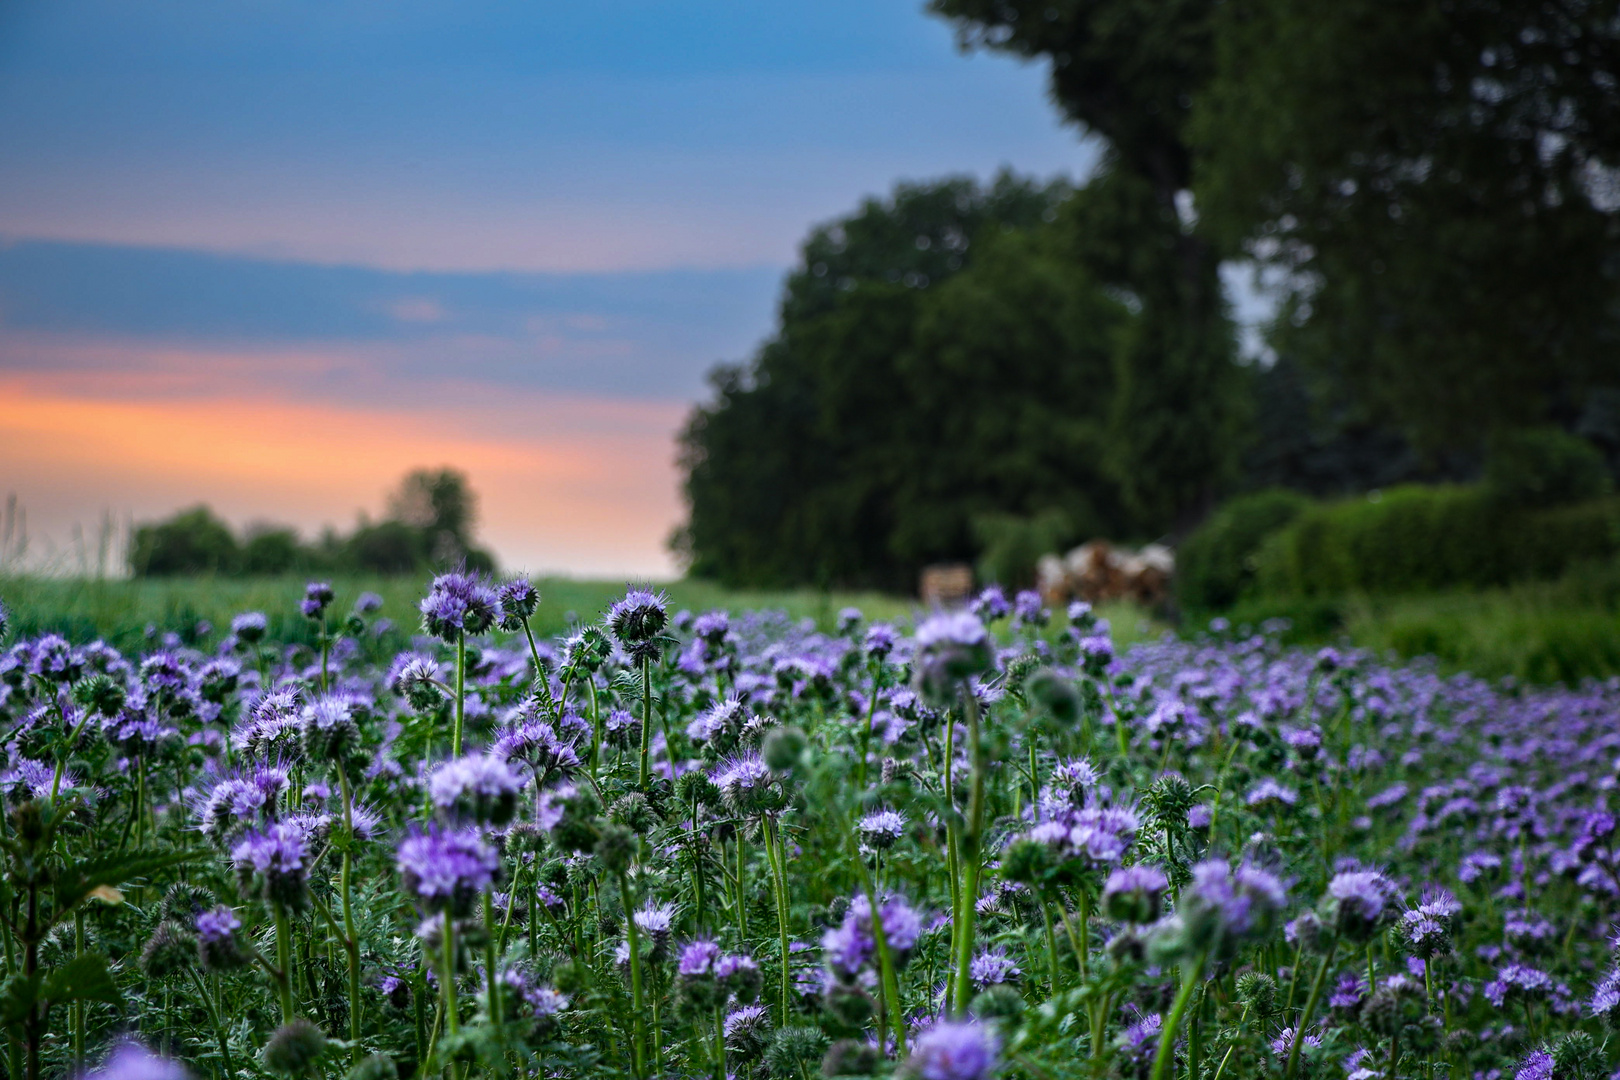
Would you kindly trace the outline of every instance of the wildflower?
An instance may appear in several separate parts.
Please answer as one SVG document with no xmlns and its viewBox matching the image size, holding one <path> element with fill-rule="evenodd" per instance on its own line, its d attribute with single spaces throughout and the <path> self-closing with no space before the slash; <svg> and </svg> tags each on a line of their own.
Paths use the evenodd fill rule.
<svg viewBox="0 0 1620 1080">
<path fill-rule="evenodd" d="M 1553 980 L 1544 972 L 1525 964 L 1511 963 L 1499 969 L 1495 979 L 1486 983 L 1482 990 L 1492 1004 L 1500 1008 L 1509 1000 L 1526 999 L 1538 1000 L 1550 994 L 1553 989 Z"/>
<path fill-rule="evenodd" d="M 1013 606 L 1014 618 L 1021 624 L 1032 626 L 1044 626 L 1049 621 L 1050 613 L 1045 607 L 1038 592 L 1031 590 L 1022 590 L 1015 595 Z"/>
<path fill-rule="evenodd" d="M 1109 917 L 1125 922 L 1143 925 L 1155 921 L 1159 916 L 1163 895 L 1168 887 L 1168 881 L 1162 871 L 1150 866 L 1139 864 L 1131 867 L 1116 869 L 1109 876 L 1103 888 L 1102 904 Z"/>
<path fill-rule="evenodd" d="M 190 1074 L 181 1063 L 154 1054 L 139 1043 L 131 1040 L 119 1043 L 103 1066 L 87 1074 L 86 1080 L 190 1080 Z"/>
<path fill-rule="evenodd" d="M 504 584 L 498 589 L 496 601 L 501 614 L 501 628 L 509 632 L 515 632 L 521 629 L 536 610 L 540 599 L 539 593 L 526 578 L 518 577 Z"/>
<path fill-rule="evenodd" d="M 251 883 L 256 883 L 266 900 L 293 910 L 300 910 L 307 896 L 307 848 L 303 832 L 293 825 L 280 823 L 268 826 L 264 831 L 250 833 L 233 847 L 231 856 L 245 892 Z"/>
<path fill-rule="evenodd" d="M 335 597 L 332 586 L 325 582 L 309 582 L 306 586 L 304 598 L 300 602 L 300 609 L 307 618 L 319 619 Z"/>
<path fill-rule="evenodd" d="M 639 931 L 646 936 L 651 945 L 648 959 L 655 961 L 660 960 L 666 953 L 672 932 L 675 909 L 672 905 L 656 905 L 650 903 L 634 914 L 633 918 Z"/>
<path fill-rule="evenodd" d="M 660 636 L 668 625 L 667 597 L 644 589 L 633 589 L 611 606 L 606 621 L 613 635 L 635 661 L 641 662 L 657 655 Z"/>
<path fill-rule="evenodd" d="M 453 572 L 438 576 L 432 583 L 428 595 L 418 604 L 425 632 L 453 645 L 461 636 L 476 636 L 487 631 L 501 618 L 498 597 L 478 574 Z"/>
<path fill-rule="evenodd" d="M 230 908 L 221 905 L 197 915 L 195 924 L 199 964 L 206 971 L 221 971 L 243 966 L 249 961 L 238 934 L 242 925 L 240 920 Z"/>
<path fill-rule="evenodd" d="M 307 756 L 314 761 L 341 762 L 360 749 L 361 733 L 353 715 L 352 703 L 348 699 L 335 695 L 323 695 L 305 707 L 302 714 L 303 747 Z"/>
<path fill-rule="evenodd" d="M 862 647 L 869 660 L 882 661 L 892 654 L 898 643 L 900 637 L 894 627 L 885 623 L 876 623 L 869 627 L 862 641 Z"/>
<path fill-rule="evenodd" d="M 995 663 L 994 644 L 983 623 L 976 617 L 965 612 L 936 614 L 923 622 L 916 631 L 917 652 L 914 661 L 919 692 L 936 701 L 947 701 L 952 690 L 963 681 L 991 670 Z"/>
<path fill-rule="evenodd" d="M 1339 872 L 1330 882 L 1324 905 L 1324 916 L 1337 931 L 1355 944 L 1366 944 L 1389 919 L 1394 891 L 1393 883 L 1381 873 L 1372 870 L 1354 869 Z"/>
<path fill-rule="evenodd" d="M 1554 1080 L 1554 1056 L 1545 1050 L 1538 1049 L 1530 1052 L 1520 1064 L 1514 1075 L 1514 1080 Z"/>
<path fill-rule="evenodd" d="M 1212 960 L 1231 959 L 1246 942 L 1259 939 L 1268 934 L 1286 900 L 1286 892 L 1277 877 L 1251 864 L 1242 864 L 1235 873 L 1224 861 L 1206 861 L 1193 867 L 1191 884 L 1183 891 L 1179 912 L 1160 940 L 1160 947 L 1165 953 Z"/>
<path fill-rule="evenodd" d="M 729 759 L 709 775 L 728 807 L 736 814 L 747 817 L 778 811 L 785 806 L 785 796 L 773 772 L 758 753 L 745 753 Z"/>
<path fill-rule="evenodd" d="M 862 893 L 853 899 L 842 923 L 824 934 L 822 943 L 825 963 L 834 974 L 851 980 L 876 957 L 876 948 L 870 899 Z M 879 917 L 891 955 L 897 964 L 902 964 L 921 936 L 922 924 L 920 917 L 901 897 L 891 896 L 884 899 L 879 908 Z"/>
<path fill-rule="evenodd" d="M 868 847 L 877 850 L 888 850 L 902 837 L 905 827 L 905 818 L 894 810 L 878 810 L 864 816 L 857 824 L 857 830 L 863 843 Z"/>
<path fill-rule="evenodd" d="M 765 1007 L 760 1005 L 746 1005 L 727 1013 L 723 1023 L 723 1034 L 727 1052 L 744 1062 L 751 1061 L 760 1056 L 765 1049 L 770 1023 L 769 1015 Z"/>
<path fill-rule="evenodd" d="M 320 1028 L 308 1020 L 296 1018 L 276 1029 L 263 1049 L 262 1060 L 269 1071 L 295 1077 L 311 1076 L 315 1073 L 317 1061 L 326 1049 L 326 1038 Z"/>
<path fill-rule="evenodd" d="M 429 795 L 436 808 L 453 820 L 501 825 L 511 820 L 516 811 L 518 795 L 525 782 L 502 758 L 491 755 L 469 755 L 440 765 L 429 779 Z"/>
<path fill-rule="evenodd" d="M 987 623 L 994 622 L 1007 616 L 1012 610 L 1004 592 L 999 585 L 990 585 L 983 589 L 972 601 L 969 606 L 969 611 L 979 619 Z"/>
<path fill-rule="evenodd" d="M 253 611 L 239 614 L 233 617 L 230 624 L 230 633 L 242 642 L 250 645 L 258 642 L 265 636 L 268 626 L 268 620 L 262 612 Z"/>
<path fill-rule="evenodd" d="M 985 1080 L 997 1069 L 1000 1049 L 999 1039 L 990 1027 L 973 1021 L 957 1022 L 941 1021 L 918 1036 L 903 1067 L 903 1072 L 917 1080 Z"/>
<path fill-rule="evenodd" d="M 448 911 L 459 916 L 470 910 L 473 899 L 493 886 L 500 863 L 497 852 L 473 831 L 431 830 L 406 837 L 399 847 L 397 857 L 405 889 L 432 911 Z"/>
<path fill-rule="evenodd" d="M 980 951 L 973 959 L 970 966 L 970 976 L 976 988 L 981 990 L 993 985 L 1014 982 L 1021 978 L 1022 972 L 1018 965 L 1009 957 L 1003 948 L 995 947 Z"/>
</svg>

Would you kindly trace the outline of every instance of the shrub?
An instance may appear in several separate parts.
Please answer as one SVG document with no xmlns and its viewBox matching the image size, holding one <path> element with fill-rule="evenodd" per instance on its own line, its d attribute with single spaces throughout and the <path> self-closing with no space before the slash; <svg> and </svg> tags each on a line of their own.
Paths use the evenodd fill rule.
<svg viewBox="0 0 1620 1080">
<path fill-rule="evenodd" d="M 1538 511 L 1512 506 L 1481 487 L 1409 487 L 1352 500 L 1313 505 L 1263 543 L 1257 557 L 1259 590 L 1269 596 L 1331 596 L 1355 593 L 1384 594 L 1429 592 L 1464 587 L 1486 587 L 1554 577 L 1575 563 L 1607 557 L 1620 550 L 1620 504 L 1609 498 Z"/>
<path fill-rule="evenodd" d="M 262 527 L 250 530 L 243 545 L 240 566 L 243 573 L 250 574 L 271 575 L 288 573 L 298 568 L 303 561 L 304 552 L 296 532 L 290 528 L 274 527 Z"/>
<path fill-rule="evenodd" d="M 1555 427 L 1520 430 L 1499 435 L 1492 442 L 1486 464 L 1485 487 L 1493 498 L 1510 506 L 1543 507 L 1571 504 L 1593 499 L 1609 492 L 1610 479 L 1602 454 L 1589 442 Z"/>
<path fill-rule="evenodd" d="M 199 573 L 228 573 L 236 570 L 240 554 L 237 543 L 228 526 L 203 505 L 178 513 L 166 521 L 140 526 L 135 530 L 130 555 L 131 568 L 136 576 L 162 576 Z"/>
<path fill-rule="evenodd" d="M 1234 498 L 1220 507 L 1181 544 L 1177 556 L 1177 594 L 1182 606 L 1191 610 L 1223 609 L 1239 601 L 1252 587 L 1255 571 L 1255 557 L 1264 540 L 1296 518 L 1311 503 L 1304 495 L 1281 489 L 1272 489 Z"/>
<path fill-rule="evenodd" d="M 973 519 L 973 529 L 982 547 L 977 569 L 981 581 L 998 583 L 1011 588 L 1024 588 L 1033 584 L 1036 562 L 1043 555 L 1057 551 L 1072 534 L 1073 527 L 1067 514 L 1059 510 L 1051 510 L 1028 518 L 1005 514 L 986 514 Z"/>
</svg>

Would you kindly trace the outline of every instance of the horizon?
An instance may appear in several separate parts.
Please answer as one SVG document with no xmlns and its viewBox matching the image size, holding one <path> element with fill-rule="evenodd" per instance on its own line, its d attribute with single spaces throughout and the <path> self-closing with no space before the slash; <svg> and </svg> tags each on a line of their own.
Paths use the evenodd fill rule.
<svg viewBox="0 0 1620 1080">
<path fill-rule="evenodd" d="M 11 5 L 0 18 L 0 135 L 14 151 L 0 162 L 0 461 L 0 495 L 16 493 L 40 550 L 111 515 L 143 522 L 206 503 L 238 529 L 260 520 L 290 525 L 307 537 L 380 513 L 386 493 L 413 466 L 463 468 L 481 499 L 479 538 L 507 568 L 666 579 L 679 571 L 663 542 L 683 516 L 673 442 L 714 364 L 743 362 L 772 330 L 780 285 L 809 229 L 909 180 L 997 172 L 1083 178 L 1095 151 L 1046 101 L 1043 66 L 957 53 L 948 27 L 913 4 L 677 5 L 641 0 L 545 13 L 503 4 L 406 3 L 383 17 L 359 3 L 222 9 L 191 0 L 147 11 L 84 0 Z"/>
</svg>

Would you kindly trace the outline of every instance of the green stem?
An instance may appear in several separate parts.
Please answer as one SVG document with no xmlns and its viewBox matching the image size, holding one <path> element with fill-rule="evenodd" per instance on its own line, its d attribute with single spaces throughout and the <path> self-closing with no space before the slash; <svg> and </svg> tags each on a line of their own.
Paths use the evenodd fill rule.
<svg viewBox="0 0 1620 1080">
<path fill-rule="evenodd" d="M 628 942 L 633 1006 L 633 1027 L 632 1050 L 633 1076 L 640 1080 L 644 1075 L 643 1053 L 645 1040 L 645 1008 L 640 959 L 639 929 L 634 918 L 634 901 L 625 872 L 620 869 L 618 876 Z"/>
<path fill-rule="evenodd" d="M 459 1034 L 459 1013 L 455 980 L 455 936 L 454 921 L 446 911 L 442 916 L 443 935 L 440 979 L 445 1020 L 449 1034 L 454 1035 Z"/>
<path fill-rule="evenodd" d="M 348 849 L 354 842 L 352 794 L 344 765 L 341 761 L 336 764 L 341 788 L 347 838 L 342 858 L 340 883 L 345 954 L 348 962 L 348 977 L 351 1053 L 353 1063 L 359 1063 L 361 1053 L 362 1000 L 360 988 L 360 967 L 359 944 L 352 913 L 352 856 Z"/>
<path fill-rule="evenodd" d="M 640 662 L 642 676 L 643 708 L 638 787 L 644 791 L 649 787 L 650 775 L 651 696 L 650 681 L 650 661 L 643 658 Z"/>
<path fill-rule="evenodd" d="M 457 632 L 455 702 L 452 757 L 459 758 L 462 752 L 465 694 L 465 634 Z"/>
<path fill-rule="evenodd" d="M 1201 981 L 1204 963 L 1201 957 L 1184 975 L 1182 983 L 1169 1015 L 1163 1025 L 1150 1080 L 1163 1080 L 1173 1055 L 1174 1044 L 1186 1009 Z"/>
<path fill-rule="evenodd" d="M 790 1015 L 791 987 L 787 923 L 788 919 L 787 888 L 783 862 L 786 854 L 781 848 L 779 827 L 774 819 L 767 817 L 765 821 L 766 827 L 766 839 L 773 879 L 773 890 L 776 900 L 781 958 L 781 1007 L 780 1026 L 787 1026 Z"/>
<path fill-rule="evenodd" d="M 273 904 L 278 970 L 277 979 L 283 1022 L 290 1023 L 293 1018 L 294 1008 L 291 975 L 291 950 L 290 931 L 286 910 L 282 904 Z"/>
<path fill-rule="evenodd" d="M 208 1010 L 214 1027 L 222 1062 L 222 1080 L 232 1080 L 234 1073 L 225 1027 L 222 1023 L 215 996 L 209 993 L 208 989 L 196 968 L 190 967 L 187 969 L 201 999 Z"/>
<path fill-rule="evenodd" d="M 984 768 L 980 734 L 980 719 L 977 699 L 971 687 L 963 687 L 963 699 L 968 722 L 968 733 L 971 767 L 971 780 L 967 821 L 961 840 L 961 859 L 963 866 L 962 896 L 957 908 L 961 929 L 957 944 L 956 989 L 954 1007 L 958 1015 L 965 1010 L 969 995 L 971 975 L 970 971 L 975 941 L 975 920 L 980 872 L 984 803 Z"/>
<path fill-rule="evenodd" d="M 501 1003 L 496 965 L 496 941 L 495 937 L 492 892 L 485 890 L 482 898 L 485 945 L 486 986 L 490 1020 L 498 1029 L 502 1021 Z"/>
<path fill-rule="evenodd" d="M 1324 956 L 1299 1022 L 1295 1028 L 1285 1072 L 1285 1080 L 1291 1080 L 1297 1073 L 1300 1048 L 1304 1041 L 1306 1031 L 1313 1017 L 1325 984 L 1338 943 L 1336 936 L 1330 942 L 1328 951 Z"/>
</svg>

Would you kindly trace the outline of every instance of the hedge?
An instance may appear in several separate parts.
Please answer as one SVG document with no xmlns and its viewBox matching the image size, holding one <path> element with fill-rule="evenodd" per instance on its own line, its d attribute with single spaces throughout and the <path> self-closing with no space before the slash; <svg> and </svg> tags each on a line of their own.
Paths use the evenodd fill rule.
<svg viewBox="0 0 1620 1080">
<path fill-rule="evenodd" d="M 1351 500 L 1311 505 L 1261 543 L 1255 559 L 1257 591 L 1262 595 L 1305 597 L 1353 594 L 1411 594 L 1458 588 L 1481 588 L 1555 577 L 1575 563 L 1613 557 L 1620 552 L 1620 500 L 1610 497 L 1549 509 L 1524 509 L 1492 497 L 1484 488 L 1407 486 Z"/>
</svg>

